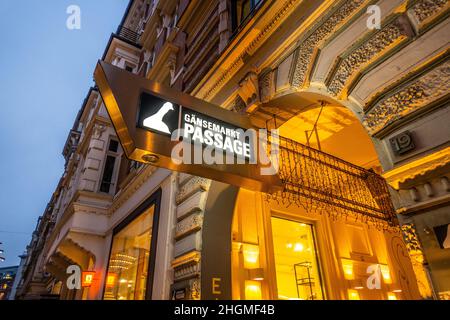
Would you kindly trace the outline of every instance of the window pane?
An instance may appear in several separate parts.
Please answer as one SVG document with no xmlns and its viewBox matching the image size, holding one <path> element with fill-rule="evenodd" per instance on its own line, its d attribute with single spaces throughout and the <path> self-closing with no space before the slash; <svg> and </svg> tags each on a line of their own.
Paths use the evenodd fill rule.
<svg viewBox="0 0 450 320">
<path fill-rule="evenodd" d="M 107 156 L 106 160 L 105 167 L 100 188 L 100 191 L 103 192 L 108 193 L 110 189 L 111 181 L 113 174 L 115 161 L 115 157 L 111 156 Z"/>
<path fill-rule="evenodd" d="M 111 140 L 109 146 L 109 151 L 116 152 L 118 151 L 118 141 L 114 140 Z"/>
<path fill-rule="evenodd" d="M 251 4 L 250 0 L 243 0 L 241 6 L 241 15 L 239 21 L 239 23 L 242 23 L 249 14 L 251 10 Z"/>
<path fill-rule="evenodd" d="M 277 285 L 279 299 L 289 299 L 316 300 L 323 299 L 322 286 L 319 272 L 319 268 L 314 240 L 313 230 L 313 226 L 308 224 L 272 217 L 271 221 L 272 223 L 273 241 L 275 257 Z"/>
<path fill-rule="evenodd" d="M 144 300 L 145 298 L 147 284 L 152 231 L 152 227 L 154 211 L 154 206 L 152 206 L 118 233 L 114 237 L 110 257 L 105 289 L 104 299 L 111 300 Z"/>
</svg>

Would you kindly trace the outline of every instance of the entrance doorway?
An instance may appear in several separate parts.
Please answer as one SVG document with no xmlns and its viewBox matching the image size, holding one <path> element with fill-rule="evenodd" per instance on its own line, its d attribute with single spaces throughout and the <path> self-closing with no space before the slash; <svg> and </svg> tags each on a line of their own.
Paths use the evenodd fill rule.
<svg viewBox="0 0 450 320">
<path fill-rule="evenodd" d="M 276 275 L 278 298 L 284 300 L 322 300 L 324 296 L 314 228 L 313 225 L 285 219 L 276 217 L 271 217 L 271 224 Z"/>
</svg>

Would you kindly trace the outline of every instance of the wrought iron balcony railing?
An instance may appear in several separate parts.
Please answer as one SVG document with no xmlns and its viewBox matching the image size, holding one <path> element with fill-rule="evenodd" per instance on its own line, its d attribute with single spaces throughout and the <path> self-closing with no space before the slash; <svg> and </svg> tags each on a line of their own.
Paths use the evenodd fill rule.
<svg viewBox="0 0 450 320">
<path fill-rule="evenodd" d="M 283 191 L 270 197 L 280 200 L 286 204 L 295 204 L 304 208 L 308 211 L 313 210 L 326 213 L 333 217 L 340 215 L 351 216 L 359 220 L 373 224 L 378 227 L 385 228 L 397 225 L 395 210 L 391 201 L 387 184 L 384 178 L 372 171 L 363 168 L 333 156 L 284 137 L 279 137 L 279 142 L 272 138 L 268 148 L 278 145 L 279 165 L 279 175 L 284 185 Z"/>
</svg>

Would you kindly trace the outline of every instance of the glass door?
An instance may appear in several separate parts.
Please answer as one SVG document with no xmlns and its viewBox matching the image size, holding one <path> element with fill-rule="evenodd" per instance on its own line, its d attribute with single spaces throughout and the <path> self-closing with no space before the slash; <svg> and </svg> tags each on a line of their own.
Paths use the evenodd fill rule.
<svg viewBox="0 0 450 320">
<path fill-rule="evenodd" d="M 321 300 L 324 298 L 317 250 L 315 243 L 314 230 L 313 225 L 298 222 L 272 216 L 271 220 L 277 285 L 279 299 L 288 300 Z"/>
</svg>

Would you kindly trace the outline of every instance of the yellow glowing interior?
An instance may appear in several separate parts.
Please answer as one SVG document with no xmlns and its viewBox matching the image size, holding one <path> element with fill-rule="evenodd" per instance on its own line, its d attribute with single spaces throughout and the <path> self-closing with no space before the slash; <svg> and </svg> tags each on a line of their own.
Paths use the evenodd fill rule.
<svg viewBox="0 0 450 320">
<path fill-rule="evenodd" d="M 325 106 L 321 113 L 319 108 L 315 108 L 301 113 L 292 118 L 279 127 L 280 135 L 294 140 L 303 144 L 308 144 L 308 137 L 310 137 L 309 141 L 309 145 L 314 148 L 319 148 L 318 138 L 320 144 L 321 150 L 355 164 L 367 168 L 377 168 L 380 166 L 374 146 L 367 133 L 359 121 L 350 110 L 343 107 L 335 106 Z M 317 135 L 312 130 L 317 120 Z"/>
<path fill-rule="evenodd" d="M 248 300 L 260 300 L 262 297 L 261 287 L 261 283 L 258 281 L 246 280 L 245 283 L 245 298 Z"/>
<path fill-rule="evenodd" d="M 351 280 L 354 278 L 353 271 L 353 263 L 351 260 L 347 259 L 341 259 L 341 262 L 344 274 L 345 279 L 350 280 Z"/>
<path fill-rule="evenodd" d="M 259 248 L 257 245 L 249 244 L 243 244 L 243 248 L 244 262 L 244 267 L 248 269 L 256 268 L 259 267 Z"/>
<path fill-rule="evenodd" d="M 388 300 L 397 300 L 397 298 L 396 294 L 392 292 L 388 292 Z"/>
<path fill-rule="evenodd" d="M 381 264 L 380 267 L 380 269 L 384 282 L 390 284 L 388 283 L 392 283 L 389 267 L 386 265 Z"/>
<path fill-rule="evenodd" d="M 293 299 L 312 300 L 323 299 L 322 286 L 319 274 L 319 269 L 313 233 L 313 229 L 311 225 L 284 219 L 273 217 L 271 218 L 274 247 L 276 272 L 278 295 L 278 299 Z"/>
<path fill-rule="evenodd" d="M 113 300 L 141 300 L 145 299 L 151 240 L 151 235 L 154 209 L 153 205 L 113 237 L 113 242 L 110 257 L 108 271 L 108 277 L 104 295 L 104 299 Z"/>
<path fill-rule="evenodd" d="M 349 289 L 348 292 L 348 299 L 351 300 L 360 300 L 360 296 L 358 291 L 353 289 Z"/>
</svg>

